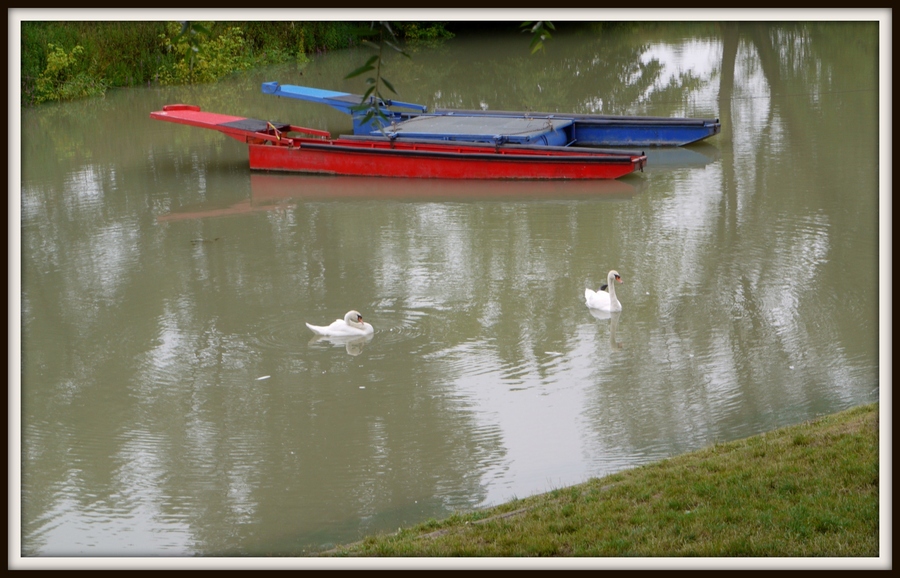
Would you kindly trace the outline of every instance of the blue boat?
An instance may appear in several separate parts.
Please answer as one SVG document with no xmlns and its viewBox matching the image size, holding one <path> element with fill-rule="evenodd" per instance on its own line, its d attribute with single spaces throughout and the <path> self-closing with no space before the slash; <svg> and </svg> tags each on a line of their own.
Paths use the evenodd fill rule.
<svg viewBox="0 0 900 578">
<path fill-rule="evenodd" d="M 354 110 L 362 101 L 361 95 L 265 81 L 262 85 L 262 93 L 327 105 L 353 117 L 353 134 L 367 136 L 382 135 L 394 139 L 426 139 L 452 141 L 556 146 L 615 147 L 668 147 L 688 145 L 718 134 L 722 129 L 718 119 L 673 118 L 665 117 L 494 111 L 451 109 L 438 109 L 429 112 L 427 106 L 393 100 L 380 100 L 378 104 L 387 121 L 375 116 L 365 121 L 366 110 Z"/>
</svg>

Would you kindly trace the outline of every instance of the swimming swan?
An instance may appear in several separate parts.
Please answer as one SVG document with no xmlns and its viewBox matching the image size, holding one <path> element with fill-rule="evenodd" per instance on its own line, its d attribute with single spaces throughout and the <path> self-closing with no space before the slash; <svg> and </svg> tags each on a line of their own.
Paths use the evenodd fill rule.
<svg viewBox="0 0 900 578">
<path fill-rule="evenodd" d="M 585 303 L 589 308 L 604 311 L 622 311 L 622 306 L 615 295 L 615 282 L 621 283 L 623 282 L 620 276 L 615 270 L 611 270 L 608 274 L 607 281 L 608 289 L 608 293 L 604 290 L 607 286 L 601 287 L 599 291 L 594 291 L 588 288 L 585 289 Z"/>
<path fill-rule="evenodd" d="M 372 325 L 363 321 L 362 315 L 357 310 L 352 310 L 347 312 L 343 319 L 336 320 L 327 326 L 317 326 L 306 323 L 307 327 L 317 335 L 323 336 L 334 337 L 363 336 L 373 334 L 374 330 Z"/>
</svg>

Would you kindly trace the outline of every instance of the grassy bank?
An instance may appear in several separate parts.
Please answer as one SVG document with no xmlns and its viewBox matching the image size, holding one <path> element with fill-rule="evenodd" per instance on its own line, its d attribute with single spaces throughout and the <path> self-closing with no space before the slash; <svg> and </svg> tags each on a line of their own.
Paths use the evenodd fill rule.
<svg viewBox="0 0 900 578">
<path fill-rule="evenodd" d="M 22 21 L 21 26 L 21 106 L 29 106 L 49 101 L 61 101 L 101 96 L 110 88 L 167 84 L 190 84 L 215 82 L 228 75 L 255 67 L 307 59 L 310 55 L 359 45 L 362 39 L 361 32 L 372 27 L 368 22 L 255 21 L 239 22 L 193 22 L 186 31 L 178 21 L 163 21 Z M 393 27 L 398 39 L 407 42 L 432 41 L 454 36 L 439 22 L 396 22 Z"/>
<path fill-rule="evenodd" d="M 485 510 L 455 515 L 323 552 L 323 556 L 408 557 L 518 557 L 541 556 L 591 557 L 879 557 L 879 426 L 878 403 L 742 440 L 715 445 L 703 450 Z"/>
</svg>

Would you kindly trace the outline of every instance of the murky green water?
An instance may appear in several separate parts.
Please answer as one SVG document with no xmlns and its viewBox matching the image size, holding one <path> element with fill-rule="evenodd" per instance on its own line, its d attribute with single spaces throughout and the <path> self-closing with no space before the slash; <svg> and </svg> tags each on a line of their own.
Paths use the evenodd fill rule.
<svg viewBox="0 0 900 578">
<path fill-rule="evenodd" d="M 387 75 L 405 101 L 445 107 L 719 117 L 724 133 L 686 150 L 651 151 L 647 171 L 611 183 L 504 183 L 430 182 L 251 174 L 244 146 L 217 133 L 150 120 L 149 113 L 173 102 L 196 104 L 213 111 L 349 133 L 350 121 L 330 108 L 261 94 L 265 80 L 362 93 L 361 81 L 343 80 L 366 56 L 354 51 L 326 54 L 307 65 L 254 71 L 214 86 L 116 90 L 102 99 L 22 110 L 21 235 L 21 551 L 23 556 L 133 556 L 296 555 L 449 514 L 558 488 L 720 442 L 740 438 L 879 399 L 878 170 L 878 24 L 832 23 L 800 24 L 652 24 L 618 32 L 557 33 L 545 54 L 530 56 L 524 35 L 461 37 L 390 61 Z M 316 341 L 303 323 L 325 324 L 357 308 L 375 328 L 374 338 L 359 345 Z M 584 287 L 597 288 L 611 268 L 620 272 L 622 313 L 598 319 L 584 306 Z"/>
</svg>

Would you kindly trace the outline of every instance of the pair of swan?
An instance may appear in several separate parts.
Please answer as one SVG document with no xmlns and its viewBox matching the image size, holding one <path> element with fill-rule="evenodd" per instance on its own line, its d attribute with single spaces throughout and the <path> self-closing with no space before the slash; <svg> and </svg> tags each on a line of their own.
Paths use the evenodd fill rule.
<svg viewBox="0 0 900 578">
<path fill-rule="evenodd" d="M 361 337 L 374 335 L 373 325 L 363 321 L 362 315 L 357 310 L 351 310 L 346 313 L 343 319 L 336 320 L 327 326 L 319 326 L 306 323 L 307 327 L 317 336 L 330 337 Z M 592 310 L 615 312 L 621 311 L 622 307 L 615 294 L 615 284 L 624 282 L 617 271 L 610 270 L 607 277 L 607 284 L 603 286 L 597 291 L 585 288 L 585 303 Z"/>
<path fill-rule="evenodd" d="M 607 284 L 602 286 L 599 290 L 595 291 L 588 288 L 585 289 L 585 303 L 591 309 L 602 311 L 616 312 L 622 310 L 622 305 L 618 300 L 615 293 L 615 284 L 623 282 L 618 272 L 614 270 L 608 272 L 607 280 Z"/>
</svg>

